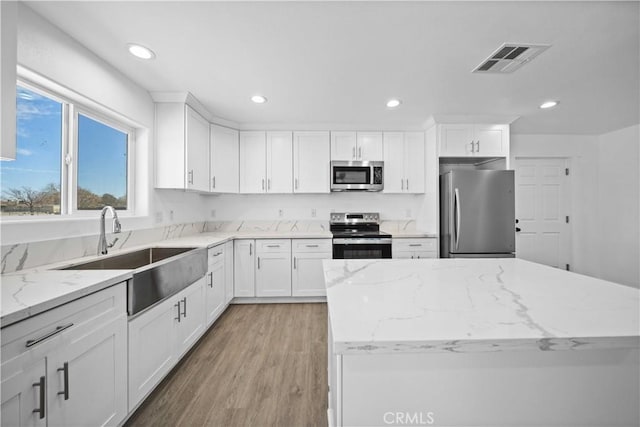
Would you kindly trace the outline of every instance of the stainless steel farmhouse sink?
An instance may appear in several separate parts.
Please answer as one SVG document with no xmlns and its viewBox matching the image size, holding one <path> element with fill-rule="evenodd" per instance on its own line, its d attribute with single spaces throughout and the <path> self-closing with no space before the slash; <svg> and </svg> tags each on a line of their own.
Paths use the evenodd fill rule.
<svg viewBox="0 0 640 427">
<path fill-rule="evenodd" d="M 64 267 L 63 270 L 100 270 L 131 269 L 135 270 L 127 285 L 128 315 L 132 316 L 185 288 L 204 276 L 207 270 L 207 248 L 151 247 L 115 256 L 104 257 L 91 261 Z"/>
</svg>

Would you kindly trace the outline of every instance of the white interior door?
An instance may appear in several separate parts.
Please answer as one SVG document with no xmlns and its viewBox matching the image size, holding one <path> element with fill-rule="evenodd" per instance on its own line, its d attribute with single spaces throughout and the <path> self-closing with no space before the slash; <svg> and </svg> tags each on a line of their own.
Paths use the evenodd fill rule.
<svg viewBox="0 0 640 427">
<path fill-rule="evenodd" d="M 570 265 L 571 226 L 571 211 L 569 177 L 565 172 L 568 165 L 568 160 L 564 158 L 516 158 L 515 168 L 516 202 L 516 217 L 519 221 L 517 227 L 521 230 L 516 233 L 516 257 L 564 269 Z"/>
</svg>

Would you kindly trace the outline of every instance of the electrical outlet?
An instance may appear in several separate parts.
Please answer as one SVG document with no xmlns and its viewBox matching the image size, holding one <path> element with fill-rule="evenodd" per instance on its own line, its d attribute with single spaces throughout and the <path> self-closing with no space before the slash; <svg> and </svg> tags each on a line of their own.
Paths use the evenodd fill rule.
<svg viewBox="0 0 640 427">
<path fill-rule="evenodd" d="M 216 216 L 216 211 L 217 210 L 213 209 L 211 211 L 211 218 L 215 218 Z"/>
<path fill-rule="evenodd" d="M 162 223 L 163 219 L 163 215 L 162 211 L 157 211 L 155 215 L 155 222 L 158 223 Z"/>
<path fill-rule="evenodd" d="M 406 212 L 406 216 L 407 218 L 411 218 L 412 214 L 411 209 L 407 209 Z"/>
<path fill-rule="evenodd" d="M 311 210 L 311 217 L 315 218 L 317 214 L 316 209 L 314 208 L 312 209 Z"/>
<path fill-rule="evenodd" d="M 169 212 L 169 219 L 172 223 L 174 219 L 174 212 L 175 211 L 171 210 Z"/>
<path fill-rule="evenodd" d="M 283 216 L 283 209 L 279 209 L 278 214 L 278 215 L 281 219 Z"/>
</svg>

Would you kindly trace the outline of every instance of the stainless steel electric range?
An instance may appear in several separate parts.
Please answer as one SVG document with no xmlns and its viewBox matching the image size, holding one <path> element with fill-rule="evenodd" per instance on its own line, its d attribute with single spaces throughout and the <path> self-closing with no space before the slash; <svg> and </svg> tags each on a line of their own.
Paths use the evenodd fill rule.
<svg viewBox="0 0 640 427">
<path fill-rule="evenodd" d="M 391 258 L 392 254 L 392 235 L 380 231 L 379 225 L 380 221 L 379 213 L 331 213 L 330 220 L 330 230 L 333 235 L 333 259 L 366 259 Z"/>
</svg>

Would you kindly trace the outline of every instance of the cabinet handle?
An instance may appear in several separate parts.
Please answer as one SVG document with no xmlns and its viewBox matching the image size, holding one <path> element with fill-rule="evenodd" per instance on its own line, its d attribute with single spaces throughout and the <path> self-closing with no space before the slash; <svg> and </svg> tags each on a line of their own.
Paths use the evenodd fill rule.
<svg viewBox="0 0 640 427">
<path fill-rule="evenodd" d="M 173 305 L 178 308 L 178 317 L 176 318 L 173 319 L 176 320 L 179 322 L 181 321 L 181 316 L 180 301 Z"/>
<path fill-rule="evenodd" d="M 480 141 L 478 141 L 480 140 L 476 141 L 476 152 L 479 153 L 480 151 Z"/>
<path fill-rule="evenodd" d="M 210 272 L 209 275 L 209 279 L 210 279 L 208 284 L 210 288 L 213 288 L 213 272 Z"/>
<path fill-rule="evenodd" d="M 293 260 L 293 268 L 295 269 L 297 268 L 296 257 L 294 257 Z"/>
<path fill-rule="evenodd" d="M 362 157 L 362 147 L 359 147 L 358 150 L 358 158 L 361 159 Z"/>
<path fill-rule="evenodd" d="M 295 188 L 297 191 L 298 187 L 298 178 L 295 178 Z"/>
<path fill-rule="evenodd" d="M 271 186 L 271 180 L 269 177 L 267 180 L 267 189 L 270 190 Z"/>
<path fill-rule="evenodd" d="M 38 413 L 41 420 L 45 417 L 45 377 L 41 376 L 38 383 L 33 383 L 33 387 L 39 387 L 39 408 L 34 409 L 32 412 L 34 413 Z"/>
<path fill-rule="evenodd" d="M 216 180 L 215 175 L 212 179 L 212 185 L 215 190 L 216 184 Z"/>
<path fill-rule="evenodd" d="M 278 248 L 281 246 L 279 245 L 266 245 L 267 247 L 272 248 Z"/>
<path fill-rule="evenodd" d="M 406 179 L 406 190 L 409 191 L 409 179 Z"/>
<path fill-rule="evenodd" d="M 260 269 L 260 257 L 258 257 L 257 260 L 257 268 Z"/>
<path fill-rule="evenodd" d="M 182 300 L 184 305 L 183 308 L 183 317 L 187 318 L 187 308 L 186 310 L 187 304 L 187 300 L 186 295 Z"/>
<path fill-rule="evenodd" d="M 316 244 L 307 244 L 306 247 L 312 248 L 316 248 L 320 246 Z"/>
<path fill-rule="evenodd" d="M 65 362 L 62 368 L 58 368 L 57 370 L 58 372 L 62 371 L 63 373 L 63 391 L 60 391 L 56 394 L 60 395 L 64 395 L 64 400 L 68 400 L 69 398 L 69 375 L 68 362 Z"/>
<path fill-rule="evenodd" d="M 265 190 L 265 181 L 263 177 L 262 182 L 262 190 Z"/>
<path fill-rule="evenodd" d="M 26 343 L 26 347 L 28 348 L 40 342 L 53 336 L 74 325 L 73 323 L 69 323 L 69 324 L 61 326 L 57 326 L 56 329 L 38 338 L 32 340 L 28 340 Z"/>
<path fill-rule="evenodd" d="M 250 248 L 249 253 L 250 257 L 252 254 L 252 243 L 250 243 L 250 245 L 249 250 Z"/>
<path fill-rule="evenodd" d="M 193 170 L 190 170 L 188 174 L 188 182 L 189 184 L 193 184 L 193 174 L 194 176 Z"/>
<path fill-rule="evenodd" d="M 404 190 L 404 179 L 401 179 L 401 190 Z"/>
<path fill-rule="evenodd" d="M 470 144 L 471 144 L 471 153 L 475 153 L 475 142 L 472 140 Z"/>
<path fill-rule="evenodd" d="M 218 252 L 214 254 L 213 257 L 216 257 L 222 254 L 222 252 Z"/>
<path fill-rule="evenodd" d="M 412 247 L 420 247 L 423 245 L 421 244 L 410 244 L 407 246 Z"/>
</svg>

